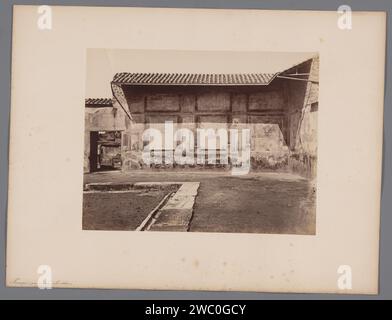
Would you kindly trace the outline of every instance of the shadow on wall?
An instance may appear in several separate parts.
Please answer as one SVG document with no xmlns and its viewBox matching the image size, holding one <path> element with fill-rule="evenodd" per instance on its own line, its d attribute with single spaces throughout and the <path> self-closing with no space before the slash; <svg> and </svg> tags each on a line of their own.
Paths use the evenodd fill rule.
<svg viewBox="0 0 392 320">
<path fill-rule="evenodd" d="M 294 80 L 287 82 L 288 102 L 288 142 L 290 150 L 289 163 L 289 168 L 294 172 L 309 178 L 315 178 L 317 169 L 317 128 L 318 106 L 318 96 L 319 86 L 318 82 L 319 62 L 319 58 L 315 57 L 314 59 L 304 63 L 294 70 L 290 70 L 290 72 L 309 74 L 308 81 L 296 81 Z"/>
</svg>

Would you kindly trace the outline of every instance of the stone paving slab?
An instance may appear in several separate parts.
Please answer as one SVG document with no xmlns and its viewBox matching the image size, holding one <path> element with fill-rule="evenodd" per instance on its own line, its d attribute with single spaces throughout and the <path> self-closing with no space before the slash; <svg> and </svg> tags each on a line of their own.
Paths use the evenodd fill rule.
<svg viewBox="0 0 392 320">
<path fill-rule="evenodd" d="M 172 198 L 168 200 L 168 201 L 164 207 L 160 209 L 156 217 L 156 222 L 148 229 L 151 231 L 169 231 L 167 230 L 187 231 L 189 226 L 190 221 L 192 217 L 195 200 L 200 183 L 198 182 L 184 182 L 177 192 L 176 192 Z"/>
<path fill-rule="evenodd" d="M 190 209 L 164 209 L 160 210 L 159 215 L 156 222 L 154 223 L 150 229 L 151 230 L 158 228 L 156 227 L 171 226 L 188 226 L 188 225 L 193 213 L 193 209 L 192 208 Z"/>
<path fill-rule="evenodd" d="M 185 182 L 176 193 L 172 198 L 166 205 L 164 209 L 192 209 L 194 204 L 195 199 L 199 187 L 199 183 L 197 182 Z"/>
</svg>

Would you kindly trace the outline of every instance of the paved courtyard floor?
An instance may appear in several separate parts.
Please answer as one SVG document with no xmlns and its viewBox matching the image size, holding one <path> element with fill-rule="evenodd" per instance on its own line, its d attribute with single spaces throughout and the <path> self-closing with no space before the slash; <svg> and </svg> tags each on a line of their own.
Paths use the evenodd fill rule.
<svg viewBox="0 0 392 320">
<path fill-rule="evenodd" d="M 285 173 L 252 173 L 242 176 L 233 176 L 228 172 L 219 172 L 206 170 L 198 172 L 138 171 L 124 173 L 120 172 L 103 172 L 84 175 L 84 183 L 108 183 L 166 182 L 170 181 L 183 182 L 201 182 L 194 202 L 193 211 L 188 230 L 192 232 L 225 232 L 250 233 L 301 234 L 316 234 L 316 212 L 315 207 L 316 193 L 315 184 L 296 175 Z M 162 194 L 156 194 L 158 198 L 150 199 L 151 203 L 143 208 L 138 204 L 139 210 L 143 215 L 162 198 Z M 108 198 L 102 206 L 120 211 L 121 203 Z M 121 219 L 117 220 L 116 229 L 122 229 L 121 224 L 126 223 L 122 214 Z M 137 219 L 129 218 L 133 221 L 140 221 L 142 215 L 138 215 Z M 103 199 L 97 201 L 101 203 Z"/>
</svg>

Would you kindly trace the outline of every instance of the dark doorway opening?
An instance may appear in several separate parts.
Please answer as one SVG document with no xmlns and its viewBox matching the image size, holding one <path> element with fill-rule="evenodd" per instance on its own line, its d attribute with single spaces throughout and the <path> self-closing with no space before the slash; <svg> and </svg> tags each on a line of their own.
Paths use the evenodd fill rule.
<svg viewBox="0 0 392 320">
<path fill-rule="evenodd" d="M 121 131 L 90 131 L 90 172 L 105 171 L 116 170 L 120 170 L 122 166 L 121 151 Z"/>
</svg>

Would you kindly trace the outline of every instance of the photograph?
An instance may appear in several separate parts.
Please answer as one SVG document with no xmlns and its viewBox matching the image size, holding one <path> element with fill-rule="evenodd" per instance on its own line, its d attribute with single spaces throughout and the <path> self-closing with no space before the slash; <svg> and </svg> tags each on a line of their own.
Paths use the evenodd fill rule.
<svg viewBox="0 0 392 320">
<path fill-rule="evenodd" d="M 83 230 L 105 230 L 289 234 L 316 235 L 317 133 L 319 76 L 319 55 L 314 53 L 157 51 L 96 49 L 87 49 L 87 56 L 84 144 L 83 208 Z"/>
</svg>

